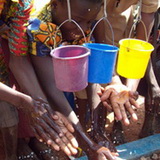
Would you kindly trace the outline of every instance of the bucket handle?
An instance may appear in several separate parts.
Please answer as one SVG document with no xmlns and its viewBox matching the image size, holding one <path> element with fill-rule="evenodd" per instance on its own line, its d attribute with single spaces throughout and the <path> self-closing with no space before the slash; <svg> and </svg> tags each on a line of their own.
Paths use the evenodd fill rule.
<svg viewBox="0 0 160 160">
<path fill-rule="evenodd" d="M 63 22 L 58 26 L 57 31 L 58 33 L 58 31 L 62 26 L 64 24 L 67 22 L 73 22 L 80 30 L 81 31 L 84 38 L 85 43 L 87 43 L 87 42 L 84 31 L 83 30 L 77 22 L 71 18 L 71 13 L 70 0 L 67 0 L 68 16 L 68 19 Z M 54 43 L 54 48 L 56 48 L 56 43 Z"/>
<path fill-rule="evenodd" d="M 131 36 L 132 32 L 135 27 L 136 27 L 137 23 L 142 23 L 142 24 L 144 28 L 145 36 L 147 43 L 149 39 L 149 36 L 147 35 L 147 31 L 146 27 L 144 23 L 140 18 L 139 20 L 135 21 L 131 28 L 129 35 L 129 39 Z"/>
<path fill-rule="evenodd" d="M 107 18 L 107 11 L 106 13 L 107 8 L 106 10 L 107 4 L 107 0 L 104 0 L 104 16 L 98 20 L 92 29 L 91 32 L 89 36 L 89 40 L 90 40 L 91 36 L 93 33 L 93 32 L 98 24 L 99 24 L 100 21 L 105 20 L 106 20 L 106 21 L 108 24 L 110 28 L 112 35 L 113 45 L 114 47 L 114 34 L 113 29 L 111 24 Z"/>
<path fill-rule="evenodd" d="M 149 35 L 147 35 L 147 30 L 145 25 L 143 21 L 142 20 L 141 15 L 142 1 L 143 0 L 139 0 L 138 7 L 138 11 L 135 22 L 133 24 L 129 33 L 129 39 L 131 36 L 132 32 L 135 27 L 136 27 L 137 23 L 142 23 L 142 24 L 144 28 L 145 36 L 147 43 L 149 39 Z"/>
<path fill-rule="evenodd" d="M 90 35 L 89 36 L 89 41 L 91 37 L 91 36 L 93 33 L 93 32 L 98 24 L 99 24 L 100 21 L 105 20 L 106 20 L 109 26 L 112 33 L 113 47 L 114 45 L 114 34 L 112 26 L 110 22 L 109 21 L 105 15 L 104 17 L 100 18 L 96 23 L 92 29 Z"/>
<path fill-rule="evenodd" d="M 77 22 L 71 18 L 71 13 L 70 0 L 67 0 L 68 15 L 68 19 L 61 23 L 57 29 L 57 33 L 61 26 L 67 22 L 73 22 L 80 30 L 81 31 L 85 41 L 86 44 L 87 42 L 87 38 L 86 40 L 85 34 L 83 30 Z M 107 18 L 107 14 L 106 9 L 107 0 L 104 0 L 104 16 L 96 22 L 96 23 L 92 29 L 88 39 L 89 39 L 90 42 L 91 36 L 94 30 L 98 24 L 101 20 L 106 20 L 110 28 L 112 33 L 113 44 L 114 46 L 114 34 L 112 26 Z M 56 44 L 55 42 L 53 47 L 56 48 Z"/>
</svg>

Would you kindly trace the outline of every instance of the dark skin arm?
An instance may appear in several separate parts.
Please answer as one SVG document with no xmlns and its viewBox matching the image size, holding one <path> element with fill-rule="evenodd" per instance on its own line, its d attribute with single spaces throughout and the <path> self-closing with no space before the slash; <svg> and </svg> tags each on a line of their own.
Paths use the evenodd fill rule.
<svg viewBox="0 0 160 160">
<path fill-rule="evenodd" d="M 35 73 L 31 63 L 29 60 L 28 56 L 17 56 L 10 54 L 10 59 L 9 66 L 14 75 L 15 76 L 18 83 L 19 84 L 22 91 L 31 96 L 34 98 L 37 98 L 37 95 L 43 99 L 47 99 L 46 98 L 40 86 Z M 21 75 L 18 74 L 21 73 Z"/>
<path fill-rule="evenodd" d="M 73 135 L 74 130 L 68 120 L 61 114 L 57 112 L 54 112 L 49 105 L 45 96 L 43 92 L 42 91 L 34 71 L 30 62 L 27 57 L 17 57 L 13 55 L 11 55 L 10 62 L 10 67 L 15 77 L 23 91 L 34 98 L 33 101 L 28 102 L 24 101 L 21 98 L 23 106 L 27 106 L 28 111 L 33 113 L 31 114 L 26 114 L 28 115 L 30 120 L 30 124 L 37 138 L 40 139 L 50 145 L 55 149 L 57 150 L 61 149 L 68 155 L 76 154 L 77 153 L 76 149 L 78 145 L 76 140 Z M 65 136 L 65 142 L 63 139 Z"/>
<path fill-rule="evenodd" d="M 21 103 L 19 102 L 23 101 L 20 99 L 24 99 L 25 100 L 26 98 L 26 101 L 29 101 L 27 102 L 33 105 L 32 100 L 32 98 L 22 93 L 15 90 L 0 82 L 0 99 L 3 101 L 5 101 L 12 104 L 13 105 L 18 108 L 24 108 L 27 106 L 23 106 L 23 103 L 21 107 Z"/>
<path fill-rule="evenodd" d="M 88 154 L 92 160 L 96 158 L 97 159 L 98 157 L 98 160 L 102 160 L 103 157 L 113 160 L 114 158 L 110 151 L 107 148 L 99 146 L 92 141 L 91 141 L 87 135 L 83 130 L 76 115 L 73 111 L 64 95 L 62 91 L 58 90 L 55 85 L 53 70 L 52 60 L 51 57 L 43 57 L 31 56 L 32 61 L 37 74 L 37 76 L 39 79 L 43 89 L 46 94 L 48 99 L 49 99 L 50 103 L 57 107 L 56 109 L 57 109 L 66 116 L 68 117 L 68 118 L 72 123 L 77 133 L 81 138 L 79 138 L 81 143 L 82 141 L 81 139 L 83 138 L 84 145 L 82 147 Z M 89 152 L 88 150 L 89 147 Z"/>
<path fill-rule="evenodd" d="M 30 120 L 31 122 L 32 120 L 31 126 L 37 138 L 42 139 L 50 144 L 54 149 L 59 150 L 59 146 L 53 141 L 51 139 L 56 139 L 60 141 L 60 138 L 64 135 L 62 134 L 67 132 L 63 126 L 63 125 L 67 126 L 69 131 L 73 133 L 74 131 L 73 127 L 70 124 L 60 113 L 56 112 L 54 113 L 45 102 L 41 99 L 35 100 L 33 99 L 29 96 L 15 90 L 7 86 L 2 83 L 0 83 L 0 99 L 3 101 L 5 101 L 12 104 L 19 109 L 20 108 L 24 109 L 23 110 L 28 116 Z M 69 135 L 72 142 L 72 145 L 75 145 L 75 149 L 78 145 L 73 136 L 71 134 Z M 61 130 L 59 128 L 60 125 L 64 131 L 62 133 Z M 42 108 L 42 104 L 47 106 Z M 51 138 L 48 137 L 47 134 L 49 135 L 49 133 L 51 136 Z M 48 112 L 51 114 L 47 115 L 47 113 Z M 51 119 L 54 119 L 54 121 L 51 121 Z M 50 128 L 51 125 L 54 128 Z M 60 124 L 63 122 L 65 124 Z M 44 130 L 45 132 L 43 133 L 42 131 Z M 50 133 L 51 131 L 53 134 L 50 134 Z M 56 132 L 57 130 L 57 133 L 53 133 L 54 132 Z M 67 150 L 66 148 L 66 152 L 68 152 Z M 47 108 L 48 110 L 44 109 Z M 33 114 L 28 114 L 31 113 Z M 59 132 L 59 136 L 58 134 Z"/>
</svg>

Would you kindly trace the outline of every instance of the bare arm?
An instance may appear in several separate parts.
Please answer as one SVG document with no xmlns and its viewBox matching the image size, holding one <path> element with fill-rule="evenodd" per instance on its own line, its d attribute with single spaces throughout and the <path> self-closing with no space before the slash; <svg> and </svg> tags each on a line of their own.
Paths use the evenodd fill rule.
<svg viewBox="0 0 160 160">
<path fill-rule="evenodd" d="M 72 134 L 74 130 L 72 126 L 68 120 L 61 114 L 57 112 L 56 112 L 52 109 L 51 108 L 40 86 L 35 73 L 32 65 L 28 59 L 28 57 L 19 57 L 12 55 L 11 56 L 10 63 L 10 67 L 20 86 L 24 92 L 31 96 L 31 97 L 27 96 L 23 94 L 23 97 L 21 97 L 20 102 L 15 100 L 16 105 L 26 109 L 25 111 L 29 112 L 28 116 L 30 120 L 30 124 L 37 138 L 42 140 L 50 145 L 56 150 L 62 150 L 68 155 L 76 154 L 77 152 L 76 148 L 78 147 L 77 141 L 76 140 Z M 29 102 L 24 99 L 25 96 L 31 100 Z M 65 141 L 62 140 L 62 137 L 65 137 Z M 22 96 L 22 93 L 17 93 L 17 94 Z M 59 143 L 56 143 L 56 139 L 57 141 Z M 33 97 L 34 99 L 30 98 Z"/>
<path fill-rule="evenodd" d="M 5 101 L 12 104 L 13 105 L 18 108 L 20 108 L 21 104 L 23 98 L 26 98 L 33 106 L 32 99 L 32 98 L 22 93 L 15 90 L 0 82 L 0 100 Z"/>
<path fill-rule="evenodd" d="M 44 93 L 43 93 L 38 81 L 34 70 L 30 61 L 29 60 L 28 56 L 16 56 L 11 54 L 10 56 L 10 60 L 9 64 L 10 68 L 16 79 L 21 88 L 26 94 L 31 95 L 31 96 L 37 98 L 35 97 L 40 97 L 44 99 L 46 99 Z"/>
</svg>

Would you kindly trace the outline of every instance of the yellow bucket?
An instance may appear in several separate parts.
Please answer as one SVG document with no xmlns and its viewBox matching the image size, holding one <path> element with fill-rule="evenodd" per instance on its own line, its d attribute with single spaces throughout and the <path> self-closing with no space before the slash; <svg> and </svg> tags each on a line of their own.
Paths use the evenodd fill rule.
<svg viewBox="0 0 160 160">
<path fill-rule="evenodd" d="M 143 77 L 144 77 L 145 73 L 150 57 L 151 53 L 154 49 L 153 45 L 147 42 L 142 40 L 134 39 L 126 38 L 128 39 L 123 39 L 119 41 L 119 45 L 120 45 L 118 57 L 117 68 L 117 73 L 123 77 L 131 79 L 139 79 Z"/>
</svg>

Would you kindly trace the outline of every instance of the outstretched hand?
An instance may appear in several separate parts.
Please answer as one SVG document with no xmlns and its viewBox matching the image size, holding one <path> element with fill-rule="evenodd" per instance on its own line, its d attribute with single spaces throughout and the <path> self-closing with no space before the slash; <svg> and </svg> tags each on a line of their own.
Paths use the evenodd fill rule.
<svg viewBox="0 0 160 160">
<path fill-rule="evenodd" d="M 69 121 L 62 114 L 58 112 L 54 112 L 49 105 L 45 101 L 40 98 L 35 100 L 31 99 L 28 101 L 23 101 L 23 103 L 21 103 L 21 107 L 26 106 L 23 108 L 25 108 L 28 118 L 29 116 L 30 125 L 35 135 L 39 140 L 44 142 L 51 146 L 54 149 L 58 151 L 61 150 L 65 152 L 68 156 L 77 154 L 78 143 L 73 135 L 74 131 L 74 129 Z"/>
<path fill-rule="evenodd" d="M 115 115 L 117 120 L 122 120 L 126 126 L 127 125 L 131 124 L 127 116 L 127 112 L 130 115 L 132 120 L 134 121 L 138 120 L 137 116 L 134 110 L 133 106 L 136 108 L 140 108 L 139 104 L 136 101 L 138 97 L 138 93 L 137 92 L 133 92 L 128 89 L 125 85 L 121 84 L 112 84 L 114 85 L 110 85 L 105 88 L 101 88 L 101 91 L 98 93 L 103 104 L 109 111 L 113 111 Z"/>
<path fill-rule="evenodd" d="M 116 160 L 118 155 L 120 155 L 116 152 L 111 152 L 108 148 L 101 146 L 100 146 L 96 144 L 96 145 L 92 147 L 92 151 L 91 149 L 87 155 L 89 160 Z"/>
</svg>

